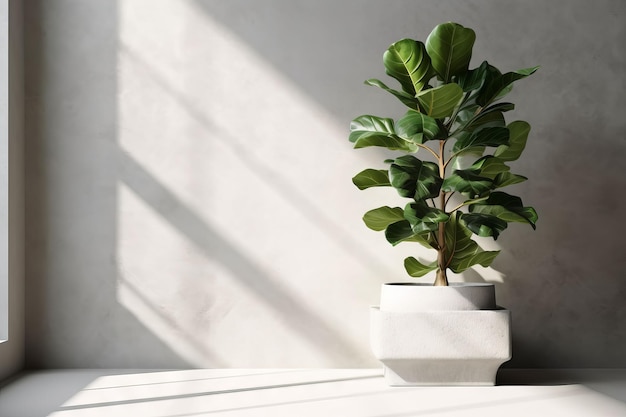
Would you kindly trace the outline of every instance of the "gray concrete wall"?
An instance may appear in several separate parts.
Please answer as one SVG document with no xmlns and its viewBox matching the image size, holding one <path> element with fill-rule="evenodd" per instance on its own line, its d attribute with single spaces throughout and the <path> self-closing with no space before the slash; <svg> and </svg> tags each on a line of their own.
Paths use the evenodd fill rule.
<svg viewBox="0 0 626 417">
<path fill-rule="evenodd" d="M 512 309 L 514 320 L 514 358 L 509 367 L 625 367 L 626 282 L 622 240 L 626 227 L 619 217 L 625 208 L 623 162 L 626 152 L 626 105 L 622 98 L 625 76 L 626 5 L 618 0 L 584 1 L 315 1 L 113 1 L 26 0 L 27 126 L 28 362 L 31 367 L 346 367 L 377 366 L 368 349 L 368 306 L 377 303 L 380 283 L 407 280 L 401 260 L 421 249 L 408 246 L 393 248 L 359 220 L 365 210 L 395 202 L 386 190 L 356 191 L 349 179 L 362 168 L 380 165 L 385 154 L 376 150 L 352 150 L 347 140 L 349 120 L 363 113 L 399 117 L 403 110 L 382 92 L 361 83 L 369 77 L 385 78 L 380 56 L 390 43 L 407 36 L 423 40 L 436 23 L 454 20 L 477 31 L 474 65 L 486 59 L 505 71 L 541 64 L 540 72 L 519 83 L 510 97 L 518 106 L 508 119 L 528 120 L 533 127 L 524 159 L 515 163 L 515 171 L 531 178 L 512 191 L 537 208 L 540 218 L 536 232 L 517 224 L 489 247 L 503 250 L 491 269 L 478 269 L 456 279 L 496 281 L 499 303 Z"/>
<path fill-rule="evenodd" d="M 6 274 L 6 281 L 0 279 L 1 285 L 7 285 L 5 289 L 8 303 L 7 334 L 1 334 L 0 339 L 7 339 L 0 344 L 0 381 L 22 369 L 25 362 L 25 307 L 24 282 L 25 278 L 24 265 L 24 129 L 24 99 L 22 2 L 18 0 L 4 1 L 2 7 L 8 6 L 8 20 L 3 23 L 8 23 L 8 62 L 3 58 L 3 70 L 7 70 L 8 82 L 0 87 L 0 93 L 8 106 L 1 111 L 7 111 L 6 116 L 7 125 L 1 123 L 4 135 L 8 132 L 7 140 L 2 140 L 3 158 L 1 178 L 2 184 L 2 221 L 6 223 L 1 226 L 3 243 L 1 247 L 2 252 L 2 274 Z M 7 29 L 5 25 L 3 29 L 3 35 Z"/>
</svg>

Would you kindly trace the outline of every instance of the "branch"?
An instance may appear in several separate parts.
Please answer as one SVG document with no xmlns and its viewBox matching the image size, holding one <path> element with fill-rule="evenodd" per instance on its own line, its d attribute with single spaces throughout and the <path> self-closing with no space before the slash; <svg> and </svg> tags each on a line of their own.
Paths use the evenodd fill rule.
<svg viewBox="0 0 626 417">
<path fill-rule="evenodd" d="M 430 152 L 435 158 L 437 160 L 439 159 L 438 155 L 429 147 L 422 144 L 416 144 L 418 147 L 426 150 Z"/>
<path fill-rule="evenodd" d="M 444 204 L 444 208 L 443 208 L 445 212 L 445 205 L 446 207 L 448 203 L 451 198 L 454 194 L 455 193 L 454 191 L 450 193 L 447 198 Z"/>
<path fill-rule="evenodd" d="M 452 213 L 469 204 L 466 203 L 468 202 L 465 202 L 461 204 L 456 207 L 449 212 Z"/>
</svg>

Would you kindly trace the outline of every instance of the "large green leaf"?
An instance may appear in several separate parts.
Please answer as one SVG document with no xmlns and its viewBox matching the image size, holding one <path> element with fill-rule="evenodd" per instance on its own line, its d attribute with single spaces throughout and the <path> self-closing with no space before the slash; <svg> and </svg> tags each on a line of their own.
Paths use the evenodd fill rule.
<svg viewBox="0 0 626 417">
<path fill-rule="evenodd" d="M 438 229 L 439 223 L 448 221 L 449 215 L 439 209 L 431 207 L 422 202 L 417 203 L 411 203 L 407 204 L 404 210 L 404 218 L 411 224 L 412 230 L 416 233 L 420 233 L 428 231 L 434 231 Z"/>
<path fill-rule="evenodd" d="M 480 204 L 472 205 L 470 208 L 471 213 L 488 215 L 496 217 L 506 222 L 514 222 L 529 223 L 535 230 L 538 216 L 534 208 L 530 207 L 524 207 L 522 201 L 519 197 L 513 196 L 503 192 L 497 191 L 491 193 L 487 200 Z"/>
<path fill-rule="evenodd" d="M 398 192 L 403 197 L 413 198 L 417 200 L 421 200 L 438 196 L 442 181 L 439 175 L 439 167 L 435 163 L 422 161 L 411 155 L 405 155 L 394 160 L 389 169 L 389 176 L 391 184 Z"/>
<path fill-rule="evenodd" d="M 497 127 L 505 127 L 505 121 L 503 113 L 499 111 L 482 112 L 475 114 L 478 107 L 473 107 L 459 112 L 455 120 L 450 136 L 456 137 L 459 140 L 464 140 L 474 132 L 484 128 Z"/>
<path fill-rule="evenodd" d="M 427 248 L 435 248 L 436 243 L 429 232 L 419 233 L 415 233 L 412 229 L 411 225 L 407 220 L 403 220 L 389 225 L 388 226 L 385 231 L 385 236 L 388 242 L 395 246 L 402 242 L 416 242 Z"/>
<path fill-rule="evenodd" d="M 489 66 L 487 73 L 487 78 L 477 98 L 477 103 L 483 107 L 484 107 L 503 96 L 510 88 L 513 82 L 526 77 L 534 73 L 539 67 L 528 68 L 502 74 L 495 67 Z"/>
<path fill-rule="evenodd" d="M 483 110 L 482 109 L 482 113 L 488 113 L 494 111 L 507 112 L 515 109 L 515 105 L 513 103 L 507 102 L 499 102 L 501 103 L 496 103 L 491 105 Z"/>
<path fill-rule="evenodd" d="M 362 115 L 351 121 L 350 128 L 351 133 L 349 138 L 350 142 L 355 142 L 361 132 L 371 132 L 380 133 L 388 135 L 394 135 L 395 133 L 394 123 L 393 119 L 369 115 Z"/>
<path fill-rule="evenodd" d="M 429 140 L 435 138 L 439 133 L 439 127 L 435 119 L 413 110 L 409 110 L 402 118 L 397 121 L 395 125 L 397 135 L 404 139 L 409 140 L 415 143 L 423 143 L 424 139 Z"/>
<path fill-rule="evenodd" d="M 410 223 L 406 220 L 402 220 L 394 223 L 389 224 L 385 231 L 385 236 L 388 242 L 394 246 L 412 237 L 415 233 L 412 229 Z"/>
<path fill-rule="evenodd" d="M 451 161 L 451 165 L 453 172 L 456 170 L 461 170 L 469 168 L 468 164 L 473 160 L 482 157 L 486 148 L 477 146 L 467 149 L 452 156 Z"/>
<path fill-rule="evenodd" d="M 467 70 L 472 54 L 472 49 L 475 39 L 475 33 L 472 29 L 464 27 L 456 23 L 449 22 L 439 25 L 433 29 L 426 41 L 426 49 L 431 59 L 432 65 L 440 78 L 445 82 L 449 82 L 452 76 L 458 75 L 463 73 Z"/>
<path fill-rule="evenodd" d="M 367 227 L 376 231 L 381 231 L 386 229 L 390 224 L 395 223 L 404 219 L 402 208 L 397 207 L 393 208 L 387 206 L 383 206 L 369 211 L 363 216 L 363 220 Z"/>
<path fill-rule="evenodd" d="M 487 127 L 473 132 L 472 134 L 461 139 L 456 142 L 453 148 L 453 152 L 458 153 L 466 151 L 471 151 L 474 147 L 483 148 L 488 146 L 495 147 L 509 143 L 509 130 L 504 127 Z"/>
<path fill-rule="evenodd" d="M 391 45 L 383 56 L 383 61 L 387 74 L 399 81 L 404 91 L 412 95 L 422 90 L 432 76 L 431 63 L 423 43 L 409 39 L 403 39 Z"/>
<path fill-rule="evenodd" d="M 492 237 L 495 241 L 501 232 L 507 228 L 507 222 L 495 216 L 479 213 L 471 213 L 467 214 L 463 213 L 461 218 L 467 227 L 469 229 L 475 234 L 482 237 Z"/>
<path fill-rule="evenodd" d="M 369 169 L 365 169 L 352 178 L 352 182 L 361 190 L 363 190 L 371 187 L 386 186 L 390 186 L 391 184 L 389 180 L 388 171 L 386 170 Z"/>
<path fill-rule="evenodd" d="M 458 192 L 463 194 L 470 198 L 475 198 L 480 196 L 491 189 L 493 182 L 490 178 L 484 177 L 479 175 L 480 170 L 472 169 L 466 169 L 464 170 L 456 170 L 444 180 L 441 189 L 446 192 Z"/>
<path fill-rule="evenodd" d="M 476 242 L 471 239 L 471 231 L 461 224 L 458 218 L 461 214 L 457 212 L 457 216 L 451 216 L 445 227 L 445 242 L 446 244 L 445 257 L 448 261 L 448 266 L 453 272 L 458 273 L 465 271 L 471 266 L 479 264 L 485 267 L 489 266 L 500 251 L 483 251 Z"/>
<path fill-rule="evenodd" d="M 372 146 L 384 147 L 393 150 L 400 150 L 409 152 L 413 152 L 417 149 L 416 145 L 400 138 L 395 133 L 394 123 L 392 119 L 368 115 L 362 115 L 352 121 L 350 125 L 351 132 L 349 138 L 350 142 L 354 142 L 354 148 L 362 148 Z"/>
<path fill-rule="evenodd" d="M 386 148 L 390 150 L 399 150 L 409 152 L 414 152 L 418 149 L 417 146 L 402 139 L 394 136 L 384 136 L 380 134 L 371 133 L 367 133 L 362 135 L 355 141 L 354 148 L 357 149 L 374 146 Z"/>
<path fill-rule="evenodd" d="M 482 216 L 487 216 L 499 219 L 504 222 L 511 222 L 528 223 L 535 229 L 536 227 L 535 222 L 537 219 L 537 212 L 531 207 L 524 207 L 515 212 L 508 210 L 502 206 L 496 205 L 475 205 L 471 214 L 467 214 L 467 216 L 473 215 Z"/>
<path fill-rule="evenodd" d="M 384 90 L 388 92 L 396 97 L 404 104 L 408 107 L 414 109 L 418 109 L 419 105 L 418 101 L 414 96 L 403 91 L 398 91 L 389 87 L 381 81 L 376 79 L 369 79 L 365 81 L 365 85 L 375 86 Z"/>
<path fill-rule="evenodd" d="M 507 126 L 510 133 L 509 143 L 499 146 L 494 153 L 495 156 L 505 161 L 513 161 L 518 159 L 525 148 L 529 132 L 530 132 L 530 125 L 524 121 L 514 121 Z"/>
<path fill-rule="evenodd" d="M 499 174 L 510 171 L 510 168 L 502 160 L 491 155 L 488 155 L 481 158 L 474 163 L 470 168 L 477 170 L 477 175 L 488 178 L 495 181 L 495 179 Z"/>
<path fill-rule="evenodd" d="M 487 68 L 488 64 L 487 61 L 483 61 L 483 63 L 478 67 L 474 69 L 460 74 L 457 80 L 457 82 L 462 88 L 464 92 L 468 92 L 477 89 L 481 87 L 486 77 Z"/>
<path fill-rule="evenodd" d="M 429 265 L 425 265 L 413 257 L 409 257 L 404 260 L 404 265 L 407 272 L 411 277 L 421 277 L 437 269 L 437 262 L 430 263 Z"/>
<path fill-rule="evenodd" d="M 452 115 L 454 110 L 461 100 L 463 96 L 463 92 L 460 86 L 454 83 L 449 83 L 417 93 L 416 97 L 420 104 L 420 108 L 424 113 L 433 118 L 444 118 Z"/>
<path fill-rule="evenodd" d="M 519 183 L 526 181 L 529 178 L 519 175 L 508 172 L 500 172 L 494 179 L 494 184 L 495 188 L 500 188 Z"/>
<path fill-rule="evenodd" d="M 457 116 L 455 122 L 452 135 L 460 138 L 458 133 L 462 131 L 469 132 L 474 132 L 480 128 L 493 127 L 505 127 L 505 122 L 503 113 L 514 109 L 513 103 L 497 103 L 483 110 L 478 104 L 468 103 L 462 107 Z"/>
<path fill-rule="evenodd" d="M 476 116 L 471 119 L 462 129 L 467 131 L 472 132 L 480 128 L 495 127 L 501 127 L 505 126 L 505 121 L 504 116 L 502 112 L 495 109 L 491 111 L 484 111 L 480 113 Z"/>
</svg>

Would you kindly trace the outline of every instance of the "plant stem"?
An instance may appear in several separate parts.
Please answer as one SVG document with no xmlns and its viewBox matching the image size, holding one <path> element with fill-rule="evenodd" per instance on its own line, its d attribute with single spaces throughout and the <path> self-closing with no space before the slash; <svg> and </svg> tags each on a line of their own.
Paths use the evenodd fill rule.
<svg viewBox="0 0 626 417">
<path fill-rule="evenodd" d="M 434 284 L 436 286 L 447 286 L 448 284 L 446 269 L 447 271 L 447 262 L 445 258 L 446 247 L 445 238 L 445 222 L 440 222 L 438 226 L 438 239 L 439 243 L 438 252 L 438 260 L 437 258 L 438 268 L 436 278 Z M 440 178 L 445 179 L 445 165 L 444 160 L 445 144 L 446 140 L 440 140 L 439 145 L 439 154 L 437 157 L 439 167 Z M 445 212 L 446 204 L 446 193 L 442 190 L 439 195 L 440 209 Z"/>
<path fill-rule="evenodd" d="M 445 258 L 446 245 L 445 244 L 445 223 L 441 222 L 438 227 L 438 237 L 439 243 L 437 263 L 438 263 L 438 268 L 436 278 L 434 284 L 436 286 L 448 286 L 447 273 L 447 262 Z"/>
<path fill-rule="evenodd" d="M 446 272 L 446 267 L 444 266 L 445 267 L 440 267 L 437 271 L 436 278 L 434 282 L 434 286 L 447 286 L 449 285 Z M 441 257 L 441 253 L 440 251 L 440 255 Z"/>
</svg>

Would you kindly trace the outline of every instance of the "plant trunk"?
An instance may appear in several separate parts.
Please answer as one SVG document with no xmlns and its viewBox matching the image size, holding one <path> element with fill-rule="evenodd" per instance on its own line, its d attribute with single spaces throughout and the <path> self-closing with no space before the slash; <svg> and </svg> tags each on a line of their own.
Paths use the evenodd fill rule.
<svg viewBox="0 0 626 417">
<path fill-rule="evenodd" d="M 447 261 L 445 255 L 446 250 L 445 237 L 445 223 L 441 222 L 438 226 L 438 268 L 434 285 L 437 286 L 448 286 L 447 273 Z M 439 145 L 439 151 L 438 162 L 441 180 L 445 179 L 445 167 L 444 160 L 445 140 L 440 140 Z M 446 206 L 446 193 L 441 189 L 439 197 L 439 201 L 440 209 L 445 212 Z"/>
<path fill-rule="evenodd" d="M 445 258 L 445 247 L 439 249 L 438 254 L 438 268 L 435 281 L 434 282 L 434 286 L 448 286 L 447 274 L 447 270 Z M 440 223 L 440 229 L 443 225 L 443 223 Z M 441 230 L 439 235 L 442 235 Z"/>
<path fill-rule="evenodd" d="M 436 286 L 448 286 L 447 273 L 447 261 L 445 255 L 446 251 L 445 238 L 445 223 L 441 222 L 443 223 L 439 223 L 438 234 L 438 240 L 439 244 L 438 253 L 438 260 L 437 258 L 438 268 L 436 278 L 434 284 Z M 445 193 L 442 193 L 440 197 L 442 202 L 442 210 L 446 209 L 445 208 Z"/>
</svg>

